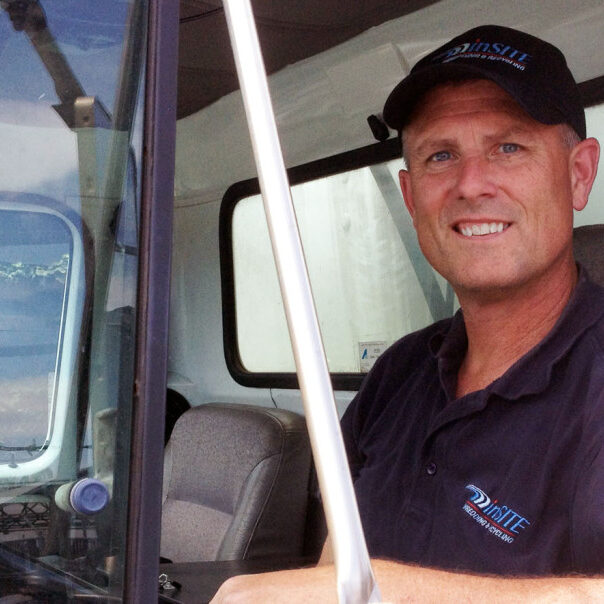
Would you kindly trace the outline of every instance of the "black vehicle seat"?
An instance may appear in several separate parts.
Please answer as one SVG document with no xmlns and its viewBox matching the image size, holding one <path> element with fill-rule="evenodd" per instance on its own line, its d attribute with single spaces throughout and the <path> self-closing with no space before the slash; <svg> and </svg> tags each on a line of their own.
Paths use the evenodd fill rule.
<svg viewBox="0 0 604 604">
<path fill-rule="evenodd" d="M 204 560 L 235 560 L 279 556 L 301 556 L 304 548 L 304 535 L 311 457 L 311 451 L 304 418 L 292 412 L 277 409 L 235 404 L 210 403 L 195 407 L 185 412 L 177 421 L 165 452 L 163 507 L 162 511 L 161 556 L 176 562 Z"/>
<path fill-rule="evenodd" d="M 593 281 L 604 287 L 604 225 L 600 224 L 594 224 L 574 228 L 573 234 L 573 241 L 575 257 L 576 261 L 586 268 L 588 273 Z"/>
</svg>

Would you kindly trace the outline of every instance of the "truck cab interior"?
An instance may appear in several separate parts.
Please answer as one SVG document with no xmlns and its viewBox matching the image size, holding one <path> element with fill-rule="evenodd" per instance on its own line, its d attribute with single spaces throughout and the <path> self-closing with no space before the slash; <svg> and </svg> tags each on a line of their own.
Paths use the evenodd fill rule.
<svg viewBox="0 0 604 604">
<path fill-rule="evenodd" d="M 161 275 L 147 268 L 145 226 L 154 220 L 145 204 L 148 110 L 146 2 L 84 0 L 59 2 L 0 0 L 0 80 L 7 83 L 0 95 L 0 149 L 5 162 L 0 178 L 0 375 L 5 394 L 0 431 L 0 573 L 0 600 L 18 594 L 32 601 L 122 600 L 133 575 L 128 561 L 138 534 L 153 532 L 160 547 L 164 602 L 208 601 L 223 579 L 232 574 L 312 564 L 317 560 L 326 534 L 303 406 L 224 9 L 220 0 L 180 0 L 177 58 L 173 184 L 163 236 Z M 422 256 L 398 186 L 400 142 L 380 119 L 386 95 L 422 56 L 453 36 L 478 24 L 495 23 L 521 29 L 556 44 L 565 54 L 585 101 L 588 135 L 604 140 L 604 60 L 601 50 L 604 10 L 601 0 L 493 3 L 488 0 L 252 1 L 280 139 L 339 416 L 344 412 L 376 358 L 399 337 L 454 313 L 459 306 L 451 288 Z M 137 327 L 146 309 L 145 284 L 154 277 L 162 284 L 168 328 L 161 396 L 167 407 L 156 430 L 164 468 L 155 467 L 155 497 L 161 507 L 161 523 L 150 527 L 127 510 L 142 450 L 132 446 L 143 412 L 139 367 L 146 343 Z M 602 169 L 586 209 L 575 215 L 577 258 L 603 284 L 604 173 Z M 85 487 L 97 495 L 77 499 Z"/>
<path fill-rule="evenodd" d="M 471 26 L 492 22 L 521 28 L 561 46 L 585 97 L 589 134 L 597 137 L 602 130 L 603 65 L 595 48 L 601 11 L 596 2 L 574 6 L 570 12 L 560 4 L 529 5 L 447 1 L 422 3 L 398 2 L 350 4 L 322 3 L 316 7 L 256 4 L 255 16 L 269 76 L 269 83 L 324 342 L 341 414 L 377 355 L 402 335 L 452 313 L 457 308 L 453 293 L 421 258 L 395 177 L 402 164 L 395 134 L 372 131 L 372 119 L 378 120 L 388 92 L 426 52 Z M 232 59 L 217 40 L 228 35 L 221 14 L 188 3 L 181 14 L 179 81 L 170 338 L 169 387 L 181 393 L 194 406 L 210 402 L 267 406 L 303 413 L 267 232 Z M 599 228 L 582 226 L 602 223 L 600 176 L 585 212 L 576 214 L 578 256 L 595 278 L 602 278 L 595 264 L 602 236 Z M 210 93 L 202 82 L 220 82 Z M 213 30 L 211 37 L 198 34 L 205 27 Z"/>
</svg>

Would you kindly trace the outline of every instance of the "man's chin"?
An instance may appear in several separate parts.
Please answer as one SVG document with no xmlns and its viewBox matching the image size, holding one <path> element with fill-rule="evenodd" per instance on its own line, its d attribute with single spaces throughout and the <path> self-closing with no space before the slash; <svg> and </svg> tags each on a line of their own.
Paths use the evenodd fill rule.
<svg viewBox="0 0 604 604">
<path fill-rule="evenodd" d="M 525 286 L 530 279 L 522 278 L 517 274 L 506 274 L 502 272 L 494 272 L 482 271 L 480 272 L 466 273 L 462 275 L 455 275 L 448 279 L 457 295 L 462 300 L 466 297 L 470 296 L 493 301 L 508 297 Z"/>
</svg>

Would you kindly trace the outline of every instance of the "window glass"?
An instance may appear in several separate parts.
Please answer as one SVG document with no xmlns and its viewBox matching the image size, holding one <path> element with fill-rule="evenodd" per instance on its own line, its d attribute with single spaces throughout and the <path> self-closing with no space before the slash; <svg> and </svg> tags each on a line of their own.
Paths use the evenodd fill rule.
<svg viewBox="0 0 604 604">
<path fill-rule="evenodd" d="M 599 167 L 599 171 L 587 205 L 581 212 L 575 212 L 575 225 L 578 226 L 590 224 L 604 224 L 604 165 L 603 154 L 601 150 Z M 603 147 L 604 145 L 604 103 L 587 109 L 586 110 L 587 132 L 588 136 L 592 136 L 598 139 Z"/>
<path fill-rule="evenodd" d="M 3 164 L 0 173 L 0 384 L 2 388 L 0 438 L 0 601 L 64 602 L 81 600 L 120 601 L 123 593 L 133 381 L 140 183 L 145 43 L 147 3 L 143 0 L 0 1 L 0 154 Z"/>
<path fill-rule="evenodd" d="M 346 172 L 294 186 L 292 192 L 329 365 L 331 372 L 366 372 L 384 349 L 401 336 L 451 314 L 456 306 L 450 286 L 427 264 L 421 253 L 397 183 L 402 160 L 396 159 L 387 163 Z M 238 343 L 242 364 L 250 372 L 291 372 L 295 369 L 260 195 L 238 201 L 233 216 L 233 246 Z"/>
</svg>

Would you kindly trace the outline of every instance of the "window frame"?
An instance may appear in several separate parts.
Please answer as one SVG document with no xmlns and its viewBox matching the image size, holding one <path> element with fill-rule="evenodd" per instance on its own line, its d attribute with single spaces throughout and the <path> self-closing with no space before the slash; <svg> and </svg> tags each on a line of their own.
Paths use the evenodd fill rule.
<svg viewBox="0 0 604 604">
<path fill-rule="evenodd" d="M 89 313 L 92 285 L 91 278 L 93 258 L 91 254 L 93 246 L 90 234 L 85 224 L 75 212 L 54 199 L 37 194 L 8 192 L 4 191 L 0 193 L 0 211 L 27 212 L 49 215 L 61 221 L 71 236 L 69 268 L 66 277 L 63 307 L 58 336 L 55 361 L 56 377 L 52 402 L 48 418 L 47 436 L 40 455 L 30 460 L 19 463 L 17 468 L 12 469 L 5 464 L 0 464 L 0 483 L 13 484 L 17 481 L 31 482 L 59 463 L 64 445 L 64 433 L 73 387 L 86 390 L 87 371 L 87 358 L 78 358 L 80 349 L 85 350 L 89 327 Z"/>
<path fill-rule="evenodd" d="M 237 327 L 232 229 L 232 222 L 235 206 L 241 199 L 261 193 L 258 177 L 237 182 L 230 186 L 224 194 L 221 202 L 219 220 L 219 245 L 221 280 L 223 340 L 224 354 L 227 368 L 230 374 L 237 383 L 245 387 L 266 388 L 299 389 L 296 372 L 252 372 L 245 367 L 241 359 L 237 337 Z M 292 186 L 389 161 L 401 157 L 400 141 L 398 136 L 384 141 L 289 168 L 287 172 L 289 181 Z M 581 83 L 579 87 L 585 109 L 604 102 L 604 75 Z M 332 383 L 334 390 L 358 391 L 366 373 L 345 373 L 331 372 Z"/>
<path fill-rule="evenodd" d="M 143 146 L 141 196 L 139 259 L 136 305 L 134 395 L 132 414 L 125 549 L 125 564 L 122 596 L 124 602 L 153 602 L 158 600 L 158 585 L 160 541 L 160 531 L 147 529 L 161 526 L 162 480 L 164 447 L 163 442 L 166 403 L 171 252 L 176 129 L 176 110 L 179 22 L 179 3 L 171 0 L 148 0 L 146 54 L 142 60 L 145 70 Z"/>
<path fill-rule="evenodd" d="M 237 338 L 237 322 L 235 304 L 235 286 L 232 235 L 232 220 L 235 206 L 241 199 L 261 193 L 258 179 L 254 178 L 238 182 L 229 187 L 222 198 L 219 220 L 219 241 L 222 299 L 223 342 L 226 364 L 229 372 L 235 381 L 244 386 L 260 388 L 272 388 L 299 389 L 296 372 L 253 372 L 246 369 L 241 360 Z M 296 185 L 341 173 L 389 161 L 401 156 L 400 142 L 397 137 L 381 142 L 290 168 L 287 172 L 290 185 Z M 365 375 L 364 373 L 339 373 L 331 372 L 333 388 L 337 390 L 358 390 Z"/>
</svg>

